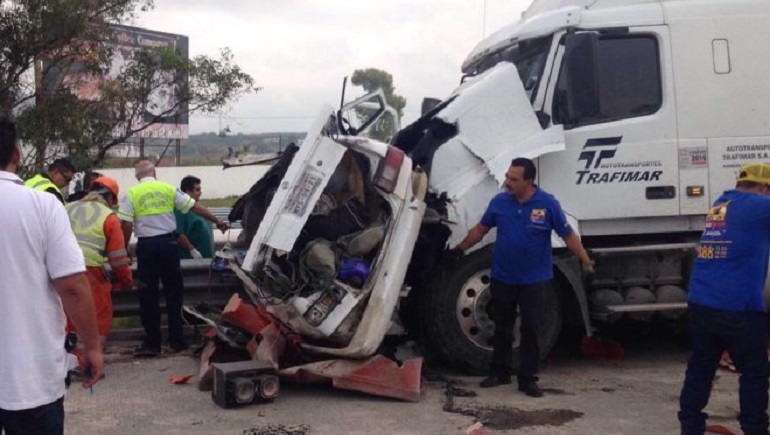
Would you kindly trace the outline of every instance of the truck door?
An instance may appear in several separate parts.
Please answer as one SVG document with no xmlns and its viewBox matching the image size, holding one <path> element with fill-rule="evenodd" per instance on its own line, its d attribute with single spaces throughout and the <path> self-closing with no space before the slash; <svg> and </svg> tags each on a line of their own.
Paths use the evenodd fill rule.
<svg viewBox="0 0 770 435">
<path fill-rule="evenodd" d="M 555 62 L 544 101 L 543 112 L 551 116 L 553 123 L 565 125 L 566 151 L 540 157 L 540 185 L 559 199 L 564 209 L 581 221 L 679 215 L 680 198 L 676 121 L 668 30 L 665 26 L 647 26 L 638 28 L 573 33 L 562 36 L 557 42 Z"/>
</svg>

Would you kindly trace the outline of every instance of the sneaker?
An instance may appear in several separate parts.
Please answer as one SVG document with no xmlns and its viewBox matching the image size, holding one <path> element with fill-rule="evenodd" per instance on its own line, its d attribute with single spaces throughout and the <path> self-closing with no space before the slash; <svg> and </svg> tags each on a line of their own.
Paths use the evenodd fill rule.
<svg viewBox="0 0 770 435">
<path fill-rule="evenodd" d="M 510 376 L 505 376 L 491 375 L 480 382 L 480 387 L 485 388 L 489 388 L 512 383 Z"/>
<path fill-rule="evenodd" d="M 540 388 L 536 382 L 528 382 L 530 383 L 520 384 L 518 389 L 526 394 L 527 396 L 536 398 L 543 397 L 543 392 Z"/>
<path fill-rule="evenodd" d="M 147 344 L 143 344 L 134 349 L 133 355 L 134 357 L 145 358 L 150 358 L 157 357 L 160 353 L 160 348 L 152 347 L 145 345 Z"/>
</svg>

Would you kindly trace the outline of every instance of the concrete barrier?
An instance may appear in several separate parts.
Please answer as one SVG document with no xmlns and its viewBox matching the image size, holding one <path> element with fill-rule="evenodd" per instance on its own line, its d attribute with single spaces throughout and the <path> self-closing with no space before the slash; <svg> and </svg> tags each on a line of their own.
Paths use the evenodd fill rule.
<svg viewBox="0 0 770 435">
<path fill-rule="evenodd" d="M 191 175 L 201 179 L 202 191 L 202 199 L 215 199 L 241 195 L 247 192 L 255 182 L 261 178 L 269 169 L 271 165 L 255 165 L 224 169 L 220 166 L 163 167 L 156 168 L 158 179 L 179 187 L 181 180 L 186 176 Z M 122 192 L 137 183 L 133 168 L 124 168 L 122 169 L 97 169 L 97 171 L 116 179 Z"/>
</svg>

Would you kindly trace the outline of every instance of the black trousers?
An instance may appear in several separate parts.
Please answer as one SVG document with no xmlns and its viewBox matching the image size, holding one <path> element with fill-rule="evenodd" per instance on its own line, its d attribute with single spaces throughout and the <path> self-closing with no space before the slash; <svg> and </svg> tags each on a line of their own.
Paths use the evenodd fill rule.
<svg viewBox="0 0 770 435">
<path fill-rule="evenodd" d="M 766 327 L 765 312 L 742 312 L 721 310 L 695 304 L 689 304 L 688 312 L 692 351 L 689 359 L 684 382 L 680 397 L 680 410 L 678 414 L 682 434 L 703 434 L 705 429 L 707 414 L 703 412 L 708 402 L 714 377 L 723 352 L 727 350 L 740 375 L 739 382 L 739 393 L 740 413 L 738 419 L 744 434 L 767 434 L 768 426 L 768 380 L 769 368 L 766 343 Z"/>
<path fill-rule="evenodd" d="M 63 397 L 53 402 L 36 408 L 25 410 L 11 411 L 0 409 L 0 433 L 7 435 L 63 435 L 64 431 L 64 416 Z"/>
<path fill-rule="evenodd" d="M 540 348 L 538 339 L 542 326 L 545 308 L 545 297 L 548 281 L 538 283 L 522 285 L 507 284 L 492 278 L 490 289 L 492 309 L 491 314 L 495 327 L 493 339 L 493 356 L 490 370 L 492 375 L 507 377 L 512 374 L 513 329 L 517 315 L 517 307 L 521 316 L 521 341 L 519 347 L 520 365 L 517 375 L 517 379 L 520 385 L 530 382 L 536 382 L 540 358 Z"/>
<path fill-rule="evenodd" d="M 183 289 L 183 279 L 180 268 L 180 261 L 178 255 L 178 249 L 175 233 L 160 236 L 145 238 L 139 238 L 136 251 L 138 264 L 138 278 L 146 285 L 138 290 L 139 297 L 141 320 L 146 334 L 145 345 L 151 348 L 161 349 L 161 318 L 159 282 L 162 282 L 166 304 L 170 344 L 175 345 L 184 343 L 182 321 Z"/>
</svg>

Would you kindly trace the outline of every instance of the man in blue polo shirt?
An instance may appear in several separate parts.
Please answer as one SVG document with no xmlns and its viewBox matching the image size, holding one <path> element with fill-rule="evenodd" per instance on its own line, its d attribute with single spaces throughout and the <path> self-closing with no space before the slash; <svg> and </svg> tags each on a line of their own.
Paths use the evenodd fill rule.
<svg viewBox="0 0 770 435">
<path fill-rule="evenodd" d="M 553 276 L 551 232 L 555 231 L 565 242 L 566 246 L 581 260 L 584 273 L 593 273 L 593 264 L 577 235 L 568 224 L 558 201 L 552 196 L 535 185 L 536 167 L 531 160 L 524 158 L 515 158 L 508 169 L 504 186 L 507 191 L 497 194 L 491 201 L 480 222 L 470 230 L 461 243 L 450 251 L 450 256 L 458 258 L 468 249 L 480 241 L 492 227 L 497 227 L 497 237 L 494 245 L 491 272 L 492 318 L 496 326 L 493 341 L 493 357 L 489 376 L 481 382 L 481 387 L 487 388 L 511 383 L 513 331 L 518 305 L 521 315 L 520 369 L 517 374 L 519 390 L 532 397 L 540 397 L 544 394 L 537 384 L 540 355 L 538 338 L 544 313 L 546 287 Z"/>
<path fill-rule="evenodd" d="M 715 202 L 708 212 L 688 290 L 688 313 L 692 349 L 680 398 L 680 410 L 678 414 L 682 434 L 704 434 L 707 416 L 702 410 L 707 405 L 716 369 L 722 354 L 726 349 L 740 374 L 739 382 L 740 412 L 738 419 L 744 434 L 768 434 L 768 361 L 766 343 L 765 309 L 763 301 L 763 287 L 767 275 L 770 244 L 770 166 L 765 163 L 751 163 L 740 167 L 735 189 L 725 191 Z"/>
</svg>

